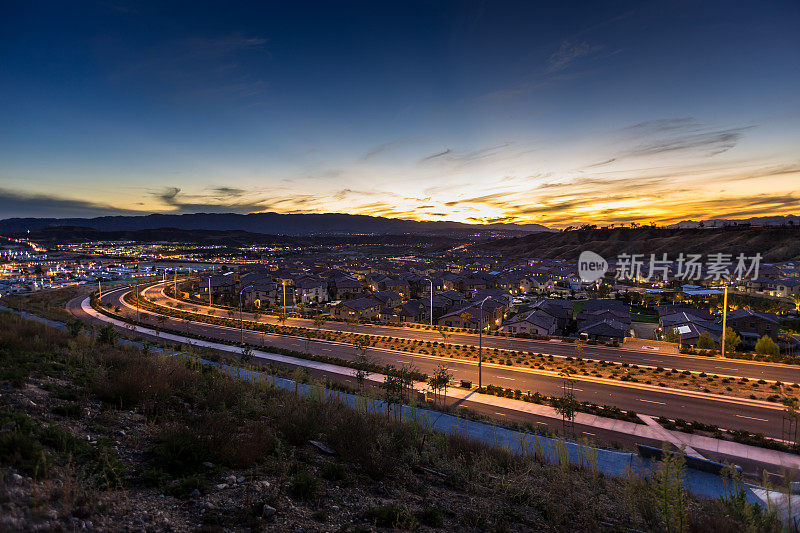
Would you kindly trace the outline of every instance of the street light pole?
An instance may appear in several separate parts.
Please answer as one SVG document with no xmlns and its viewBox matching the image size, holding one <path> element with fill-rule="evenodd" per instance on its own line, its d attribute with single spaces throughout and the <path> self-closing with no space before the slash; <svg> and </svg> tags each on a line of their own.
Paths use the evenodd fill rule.
<svg viewBox="0 0 800 533">
<path fill-rule="evenodd" d="M 725 356 L 726 329 L 727 306 L 727 302 L 728 288 L 726 283 L 724 288 L 723 309 L 723 326 L 722 337 L 721 356 L 724 360 Z"/>
<path fill-rule="evenodd" d="M 282 281 L 283 291 L 283 314 L 285 318 L 287 316 L 286 307 L 286 284 L 285 280 Z"/>
<path fill-rule="evenodd" d="M 137 314 L 136 319 L 138 323 L 139 321 L 139 292 L 138 288 L 139 286 L 138 279 L 135 284 L 136 302 L 136 310 Z"/>
<path fill-rule="evenodd" d="M 243 314 L 242 310 L 243 306 L 243 294 L 244 290 L 252 286 L 252 283 L 243 287 L 240 291 L 239 299 L 240 323 L 240 344 L 244 347 L 243 334 Z"/>
<path fill-rule="evenodd" d="M 480 302 L 479 309 L 479 359 L 478 363 L 479 377 L 479 389 L 482 388 L 482 340 L 483 318 L 483 311 L 482 313 L 483 304 L 491 297 L 486 297 Z"/>
<path fill-rule="evenodd" d="M 433 284 L 431 279 L 429 278 L 425 278 L 425 280 L 429 281 L 430 285 L 430 323 L 431 329 L 433 326 Z"/>
<path fill-rule="evenodd" d="M 213 306 L 212 300 L 211 283 L 211 276 L 209 276 L 208 284 L 209 300 L 209 306 Z"/>
</svg>

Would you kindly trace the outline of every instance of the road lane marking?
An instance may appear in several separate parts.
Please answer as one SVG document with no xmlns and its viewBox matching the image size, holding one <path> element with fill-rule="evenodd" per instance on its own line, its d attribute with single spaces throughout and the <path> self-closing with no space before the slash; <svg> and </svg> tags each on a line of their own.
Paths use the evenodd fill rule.
<svg viewBox="0 0 800 533">
<path fill-rule="evenodd" d="M 662 405 L 666 405 L 666 403 L 665 402 L 661 402 L 649 400 L 643 399 L 639 399 L 639 401 L 656 404 Z"/>
<path fill-rule="evenodd" d="M 752 417 L 747 416 L 743 415 L 736 414 L 735 416 L 741 418 L 743 418 L 758 421 L 769 422 L 769 420 L 760 418 Z"/>
</svg>

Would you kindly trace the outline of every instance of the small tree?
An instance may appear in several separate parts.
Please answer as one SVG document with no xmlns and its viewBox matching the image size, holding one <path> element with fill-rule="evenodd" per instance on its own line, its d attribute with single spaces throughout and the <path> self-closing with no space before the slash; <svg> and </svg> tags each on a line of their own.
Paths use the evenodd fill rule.
<svg viewBox="0 0 800 533">
<path fill-rule="evenodd" d="M 392 406 L 399 404 L 403 399 L 403 379 L 393 365 L 387 365 L 384 381 L 382 387 L 384 392 L 383 397 L 387 410 L 387 419 L 389 418 Z"/>
<path fill-rule="evenodd" d="M 442 400 L 441 393 L 442 389 L 444 392 L 443 402 L 446 402 L 446 394 L 449 383 L 453 376 L 452 372 L 450 372 L 447 366 L 440 364 L 435 370 L 433 375 L 430 377 L 428 382 L 435 395 L 437 396 L 439 400 Z"/>
<path fill-rule="evenodd" d="M 243 363 L 248 363 L 252 360 L 253 356 L 253 352 L 251 347 L 249 346 L 243 346 L 242 348 L 240 360 Z"/>
<path fill-rule="evenodd" d="M 80 320 L 76 318 L 68 322 L 66 326 L 69 333 L 72 337 L 76 337 L 82 332 L 83 328 L 83 324 Z"/>
<path fill-rule="evenodd" d="M 558 374 L 564 379 L 563 386 L 563 394 L 561 398 L 557 399 L 554 406 L 556 410 L 562 417 L 562 422 L 565 430 L 568 425 L 573 427 L 577 405 L 577 401 L 574 394 L 574 383 L 568 371 L 562 371 Z"/>
<path fill-rule="evenodd" d="M 663 334 L 663 338 L 665 341 L 674 343 L 681 344 L 681 336 L 677 329 L 678 328 L 668 327 Z"/>
<path fill-rule="evenodd" d="M 673 531 L 682 532 L 686 530 L 687 522 L 687 497 L 684 486 L 685 468 L 685 458 L 682 450 L 676 453 L 668 451 L 666 442 L 663 448 L 663 458 L 653 475 L 654 489 L 657 504 L 665 531 Z"/>
<path fill-rule="evenodd" d="M 111 345 L 115 345 L 120 336 L 118 331 L 114 328 L 112 324 L 106 324 L 98 330 L 97 338 L 100 343 L 105 344 Z"/>
<path fill-rule="evenodd" d="M 725 348 L 726 352 L 733 352 L 736 348 L 741 342 L 741 338 L 731 327 L 727 327 L 725 335 Z"/>
<path fill-rule="evenodd" d="M 713 349 L 715 348 L 715 343 L 713 339 L 710 334 L 706 330 L 698 337 L 697 347 L 704 350 Z"/>
<path fill-rule="evenodd" d="M 779 355 L 780 350 L 778 345 L 774 342 L 770 336 L 764 334 L 757 342 L 755 348 L 756 353 L 763 355 Z"/>
<path fill-rule="evenodd" d="M 313 320 L 313 323 L 318 332 L 321 328 L 326 322 L 325 318 L 324 316 L 320 314 L 321 315 L 316 315 Z"/>
</svg>

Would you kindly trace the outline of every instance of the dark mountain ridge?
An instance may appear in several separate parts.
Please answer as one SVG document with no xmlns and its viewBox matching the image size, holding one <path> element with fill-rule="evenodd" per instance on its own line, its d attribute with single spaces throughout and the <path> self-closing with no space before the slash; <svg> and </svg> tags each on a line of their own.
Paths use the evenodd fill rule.
<svg viewBox="0 0 800 533">
<path fill-rule="evenodd" d="M 800 227 L 795 226 L 777 227 L 730 227 L 713 229 L 691 228 L 655 228 L 650 226 L 637 228 L 591 229 L 568 231 L 556 233 L 538 233 L 525 236 L 488 241 L 474 246 L 487 251 L 498 252 L 507 257 L 520 257 L 525 256 L 546 259 L 577 259 L 582 251 L 590 250 L 599 254 L 608 260 L 622 253 L 644 253 L 648 259 L 652 252 L 660 259 L 663 253 L 668 253 L 668 259 L 675 260 L 681 252 L 705 254 L 716 253 L 744 254 L 751 256 L 760 252 L 765 261 L 786 261 L 800 258 Z"/>
<path fill-rule="evenodd" d="M 428 234 L 446 234 L 470 232 L 499 231 L 523 233 L 538 231 L 553 231 L 539 224 L 517 225 L 498 224 L 493 225 L 468 224 L 448 221 L 438 222 L 419 221 L 337 213 L 311 214 L 284 214 L 269 213 L 234 214 L 230 213 L 168 214 L 153 214 L 142 216 L 108 216 L 92 218 L 11 218 L 0 221 L 0 233 L 20 233 L 53 227 L 68 226 L 89 228 L 106 231 L 123 231 L 171 228 L 186 230 L 236 230 L 273 235 L 352 234 L 401 234 L 405 233 Z"/>
</svg>

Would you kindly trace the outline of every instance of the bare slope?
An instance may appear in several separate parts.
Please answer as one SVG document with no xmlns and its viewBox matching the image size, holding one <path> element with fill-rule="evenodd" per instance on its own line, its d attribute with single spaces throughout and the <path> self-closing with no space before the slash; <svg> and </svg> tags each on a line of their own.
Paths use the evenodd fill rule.
<svg viewBox="0 0 800 533">
<path fill-rule="evenodd" d="M 730 253 L 736 255 L 743 253 L 750 255 L 760 252 L 766 261 L 784 261 L 800 258 L 800 227 L 766 227 L 703 229 L 668 229 L 648 227 L 635 228 L 624 228 L 576 230 L 553 233 L 538 233 L 520 237 L 495 240 L 477 245 L 482 249 L 499 252 L 508 257 L 521 256 L 556 259 L 576 259 L 583 250 L 591 250 L 607 258 L 612 258 L 622 253 L 669 254 L 669 258 L 675 258 L 680 253 Z"/>
</svg>

